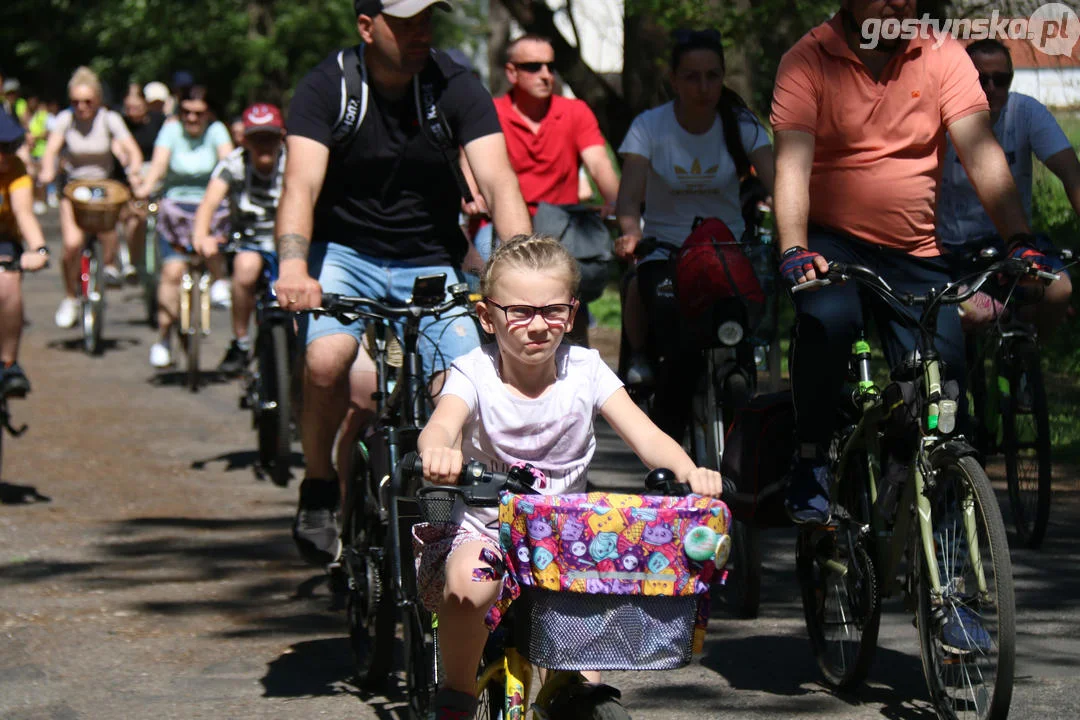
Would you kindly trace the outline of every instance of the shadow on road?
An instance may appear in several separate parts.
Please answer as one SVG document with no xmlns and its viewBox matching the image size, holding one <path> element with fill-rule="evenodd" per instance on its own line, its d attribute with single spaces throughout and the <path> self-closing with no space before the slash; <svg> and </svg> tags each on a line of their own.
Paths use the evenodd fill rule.
<svg viewBox="0 0 1080 720">
<path fill-rule="evenodd" d="M 0 482 L 0 504 L 8 505 L 27 504 L 39 502 L 52 502 L 51 498 L 40 493 L 35 487 L 4 482 Z"/>
<path fill-rule="evenodd" d="M 188 382 L 188 374 L 186 370 L 169 370 L 161 372 L 157 372 L 148 379 L 147 383 L 155 387 L 185 387 Z M 210 385 L 222 385 L 234 382 L 237 378 L 233 375 L 229 375 L 213 370 L 199 370 L 199 384 L 201 388 Z"/>
<path fill-rule="evenodd" d="M 403 689 L 392 677 L 390 681 L 393 687 L 386 696 L 356 686 L 353 662 L 347 637 L 333 639 L 305 641 L 292 645 L 277 658 L 267 664 L 267 673 L 259 680 L 264 689 L 263 697 L 272 698 L 290 698 L 351 695 L 375 713 L 379 720 L 407 720 L 408 716 Z"/>
<path fill-rule="evenodd" d="M 101 351 L 98 357 L 111 351 L 125 349 L 141 345 L 142 340 L 132 337 L 103 337 L 101 343 Z M 55 340 L 47 343 L 45 347 L 71 352 L 85 353 L 82 336 L 64 340 Z"/>
<path fill-rule="evenodd" d="M 268 480 L 267 476 L 261 475 L 258 469 L 258 452 L 254 450 L 243 450 L 224 453 L 216 456 L 193 460 L 190 467 L 194 470 L 205 470 L 209 464 L 224 463 L 224 472 L 230 472 L 246 469 L 251 469 L 259 480 Z M 304 461 L 302 453 L 293 451 L 289 459 L 289 468 L 300 468 L 304 466 Z"/>
</svg>

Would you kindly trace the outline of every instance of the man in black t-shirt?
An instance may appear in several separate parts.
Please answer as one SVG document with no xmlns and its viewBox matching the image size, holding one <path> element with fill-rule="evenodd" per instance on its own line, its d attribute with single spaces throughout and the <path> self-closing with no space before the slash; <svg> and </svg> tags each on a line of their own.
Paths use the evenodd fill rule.
<svg viewBox="0 0 1080 720">
<path fill-rule="evenodd" d="M 449 284 L 458 281 L 467 243 L 457 223 L 461 196 L 446 155 L 424 134 L 415 97 L 420 72 L 445 79 L 435 84 L 436 103 L 473 170 L 480 191 L 490 208 L 499 238 L 531 231 L 530 219 L 510 163 L 491 97 L 473 75 L 431 47 L 433 8 L 451 9 L 447 0 L 354 0 L 363 47 L 361 74 L 368 84 L 367 109 L 354 138 L 339 145 L 332 134 L 341 114 L 344 62 L 356 61 L 352 52 L 334 53 L 305 76 L 295 90 L 289 112 L 284 194 L 279 205 L 276 233 L 281 272 L 276 288 L 279 303 L 289 311 L 319 307 L 323 291 L 406 302 L 417 276 L 445 273 Z M 306 348 L 301 435 L 307 465 L 293 534 L 303 557 L 317 565 L 333 561 L 341 550 L 335 522 L 354 437 L 371 416 L 375 368 L 366 353 L 359 352 L 362 324 L 343 325 L 333 318 L 304 316 Z M 428 323 L 420 347 L 427 377 L 446 368 L 452 359 L 479 344 L 474 323 L 466 316 Z M 334 442 L 340 426 L 339 455 L 340 484 L 332 464 Z"/>
</svg>

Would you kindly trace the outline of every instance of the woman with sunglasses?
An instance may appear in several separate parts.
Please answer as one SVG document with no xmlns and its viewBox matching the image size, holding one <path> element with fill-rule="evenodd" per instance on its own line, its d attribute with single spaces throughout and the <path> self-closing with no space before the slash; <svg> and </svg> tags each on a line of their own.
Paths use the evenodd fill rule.
<svg viewBox="0 0 1080 720">
<path fill-rule="evenodd" d="M 48 254 L 43 233 L 33 211 L 33 185 L 25 164 L 16 154 L 24 141 L 24 131 L 10 115 L 0 112 L 0 262 L 17 260 L 21 270 L 32 271 L 42 269 L 47 262 Z M 6 396 L 25 396 L 30 390 L 30 383 L 16 361 L 24 319 L 20 272 L 0 272 L 0 393 Z M 24 242 L 29 252 L 24 252 Z"/>
<path fill-rule="evenodd" d="M 44 187 L 52 183 L 60 170 L 60 187 L 74 180 L 103 180 L 112 177 L 114 164 L 113 151 L 121 161 L 129 178 L 137 174 L 143 162 L 142 153 L 119 113 L 102 107 L 102 86 L 96 74 L 88 68 L 80 67 L 75 71 L 68 85 L 71 107 L 59 113 L 48 138 L 38 182 Z M 86 240 L 85 233 L 76 225 L 73 204 L 64 197 L 60 203 L 60 222 L 63 241 L 62 274 L 66 293 L 55 314 L 55 323 L 62 328 L 74 327 L 79 308 L 76 298 L 80 259 Z M 116 231 L 97 234 L 103 249 L 107 271 L 113 268 L 117 247 Z"/>
<path fill-rule="evenodd" d="M 619 150 L 624 166 L 615 210 L 622 235 L 616 240 L 615 253 L 626 260 L 634 258 L 638 243 L 644 235 L 680 247 L 691 233 L 695 217 L 717 217 L 740 239 L 746 229 L 740 197 L 740 184 L 753 170 L 771 196 L 774 176 L 773 152 L 768 134 L 739 96 L 724 85 L 726 65 L 720 33 L 714 30 L 674 32 L 669 79 L 676 99 L 637 116 Z M 667 368 L 658 368 L 653 419 L 670 436 L 681 439 L 688 418 L 692 388 L 684 379 L 695 376 L 692 354 L 676 352 L 680 341 L 678 307 L 671 292 L 659 292 L 660 286 L 670 286 L 671 270 L 668 253 L 658 249 L 638 261 L 636 281 L 628 291 L 623 324 L 635 355 L 627 380 L 640 382 L 659 355 L 667 355 Z M 646 208 L 642 229 L 642 205 Z"/>
<path fill-rule="evenodd" d="M 1003 149 L 1029 221 L 1032 215 L 1033 154 L 1061 181 L 1075 213 L 1080 217 L 1080 161 L 1069 140 L 1050 111 L 1035 98 L 1009 90 L 1014 76 L 1011 55 L 1005 44 L 993 39 L 986 39 L 969 44 L 967 51 L 979 74 L 979 81 L 987 97 L 994 134 Z M 950 140 L 945 158 L 938 212 L 938 236 L 945 250 L 952 254 L 958 274 L 967 274 L 965 257 L 989 245 L 1004 253 L 1005 246 L 976 192 Z M 1062 272 L 1065 263 L 1050 253 L 1045 260 L 1060 277 L 1046 288 L 1038 309 L 1032 316 L 1044 336 L 1067 317 L 1072 287 L 1068 272 Z M 1001 303 L 980 292 L 963 306 L 965 326 L 976 326 L 994 319 L 1001 310 Z M 1053 245 L 1046 235 L 1036 235 L 1036 250 L 1053 250 Z"/>
<path fill-rule="evenodd" d="M 194 217 L 217 163 L 226 158 L 233 149 L 228 129 L 219 121 L 213 119 L 205 87 L 197 85 L 184 89 L 179 96 L 178 110 L 179 122 L 169 122 L 163 127 L 156 140 L 150 168 L 145 176 L 134 184 L 136 198 L 147 198 L 159 182 L 163 180 L 164 196 L 159 206 L 157 229 L 158 233 L 158 250 L 162 265 L 158 291 L 158 316 L 159 338 L 150 348 L 150 364 L 156 368 L 165 368 L 172 364 L 170 331 L 179 314 L 180 282 L 188 263 L 184 251 L 192 249 Z M 211 224 L 211 235 L 224 235 L 229 210 L 222 205 L 214 214 Z"/>
</svg>

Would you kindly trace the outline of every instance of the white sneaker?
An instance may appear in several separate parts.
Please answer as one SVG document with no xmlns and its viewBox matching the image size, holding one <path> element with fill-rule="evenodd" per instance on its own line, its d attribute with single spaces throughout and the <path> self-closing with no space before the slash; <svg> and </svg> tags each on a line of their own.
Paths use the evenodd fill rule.
<svg viewBox="0 0 1080 720">
<path fill-rule="evenodd" d="M 172 360 L 170 348 L 165 343 L 158 341 L 153 344 L 150 349 L 150 354 L 149 361 L 152 367 L 157 368 L 164 368 L 168 367 L 172 364 Z"/>
<path fill-rule="evenodd" d="M 47 203 L 48 207 L 56 209 L 59 205 L 59 197 L 54 193 L 48 195 L 47 199 Z"/>
<path fill-rule="evenodd" d="M 124 278 L 128 283 L 133 284 L 137 282 L 138 278 L 138 270 L 133 264 L 129 263 L 124 265 L 121 272 Z"/>
<path fill-rule="evenodd" d="M 57 326 L 65 329 L 74 327 L 78 319 L 79 309 L 79 303 L 75 298 L 69 297 L 64 297 L 61 301 L 55 314 L 54 320 Z"/>
<path fill-rule="evenodd" d="M 228 281 L 224 279 L 220 279 L 212 283 L 210 290 L 211 306 L 218 308 L 226 308 L 231 307 L 231 289 Z"/>
<path fill-rule="evenodd" d="M 105 278 L 106 286 L 114 288 L 122 286 L 122 277 L 119 269 L 112 265 L 107 265 L 103 271 Z"/>
<path fill-rule="evenodd" d="M 47 209 L 46 203 L 40 200 L 38 200 L 33 203 L 33 213 L 36 215 L 42 215 L 46 213 Z"/>
</svg>

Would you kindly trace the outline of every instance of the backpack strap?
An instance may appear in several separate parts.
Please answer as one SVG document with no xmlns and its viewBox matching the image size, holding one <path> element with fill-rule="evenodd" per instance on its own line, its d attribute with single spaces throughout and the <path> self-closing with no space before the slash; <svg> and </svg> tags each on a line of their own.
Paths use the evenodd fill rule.
<svg viewBox="0 0 1080 720">
<path fill-rule="evenodd" d="M 332 131 L 332 140 L 335 145 L 347 150 L 355 137 L 366 115 L 368 103 L 368 94 L 367 71 L 364 61 L 364 47 L 362 43 L 353 47 L 342 50 L 338 53 L 337 60 L 342 73 L 340 90 L 341 98 L 339 114 Z"/>
<path fill-rule="evenodd" d="M 441 77 L 437 64 L 433 60 L 414 80 L 414 90 L 417 114 L 420 126 L 427 139 L 443 154 L 453 174 L 462 197 L 467 204 L 473 202 L 474 198 L 459 162 L 460 147 L 453 137 L 452 131 L 436 100 L 435 83 L 436 78 L 431 76 L 437 72 Z"/>
</svg>

